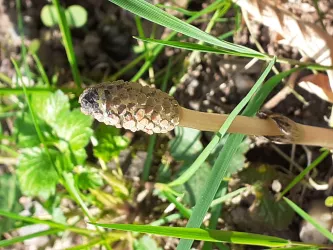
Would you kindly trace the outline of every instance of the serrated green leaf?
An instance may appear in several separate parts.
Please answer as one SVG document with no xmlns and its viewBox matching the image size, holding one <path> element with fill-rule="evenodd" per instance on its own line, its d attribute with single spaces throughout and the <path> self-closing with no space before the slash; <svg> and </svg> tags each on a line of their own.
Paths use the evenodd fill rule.
<svg viewBox="0 0 333 250">
<path fill-rule="evenodd" d="M 62 113 L 58 116 L 57 121 L 57 126 L 54 127 L 59 138 L 71 144 L 72 150 L 77 150 L 86 146 L 89 141 L 90 137 L 92 134 L 92 130 L 90 127 L 92 123 L 92 120 L 90 116 L 87 116 L 81 113 L 80 110 L 76 109 L 71 112 Z"/>
<path fill-rule="evenodd" d="M 245 167 L 246 158 L 245 155 L 248 150 L 249 150 L 250 146 L 250 140 L 244 140 L 239 146 L 234 156 L 233 156 L 230 164 L 229 175 L 231 175 L 241 170 Z M 208 158 L 208 162 L 212 165 L 213 165 L 219 153 L 222 149 L 224 145 L 227 138 L 222 138 L 221 140 L 213 152 Z"/>
<path fill-rule="evenodd" d="M 86 9 L 79 5 L 72 5 L 65 10 L 65 14 L 68 26 L 71 27 L 79 28 L 85 25 L 87 21 L 87 17 L 88 15 Z"/>
<path fill-rule="evenodd" d="M 121 151 L 128 147 L 129 143 L 129 141 L 126 137 L 120 136 L 119 129 L 109 126 L 104 125 L 106 124 L 100 124 L 97 129 L 95 133 L 98 141 L 98 145 L 93 149 L 94 155 L 98 158 L 100 158 L 106 162 L 112 159 L 113 157 L 118 156 Z"/>
<path fill-rule="evenodd" d="M 22 210 L 22 206 L 21 205 L 18 201 L 21 196 L 21 192 L 18 186 L 17 179 L 15 175 L 7 174 L 2 174 L 4 175 L 0 175 L 0 209 L 6 211 L 10 211 L 16 213 L 20 212 Z M 14 223 L 16 222 L 11 219 L 6 217 L 2 217 L 1 219 L 0 217 L 0 235 L 8 231 L 14 227 Z"/>
<path fill-rule="evenodd" d="M 15 123 L 15 132 L 18 142 L 18 146 L 23 148 L 28 147 L 32 147 L 40 145 L 40 142 L 30 114 L 28 113 L 23 113 L 23 115 L 16 118 Z M 56 139 L 52 132 L 52 128 L 48 125 L 42 120 L 38 119 L 38 123 L 41 129 L 43 135 L 46 141 L 52 141 Z"/>
<path fill-rule="evenodd" d="M 54 125 L 55 127 L 57 123 L 61 114 L 69 112 L 70 106 L 68 97 L 62 91 L 58 90 L 56 92 L 48 95 L 34 95 L 32 99 L 32 105 L 34 109 L 35 110 L 39 112 L 36 112 L 40 119 L 42 119 L 48 124 L 53 127 Z"/>
<path fill-rule="evenodd" d="M 142 237 L 138 240 L 135 240 L 134 245 L 134 250 L 162 250 L 162 248 L 158 247 L 158 246 L 155 240 L 150 237 L 146 235 Z"/>
<path fill-rule="evenodd" d="M 176 127 L 175 130 L 175 138 L 174 138 L 169 142 L 170 152 L 172 156 L 173 156 L 175 160 L 188 162 L 191 161 L 196 158 L 199 153 L 203 150 L 203 146 L 200 140 L 201 136 L 201 131 L 190 128 Z"/>
<path fill-rule="evenodd" d="M 289 207 L 287 203 L 283 200 L 276 201 L 275 197 L 271 194 L 270 194 L 268 190 L 264 190 L 260 198 L 258 206 L 254 209 L 253 213 L 258 215 L 258 219 L 268 225 L 277 229 L 278 230 L 282 230 L 287 228 L 292 221 L 294 217 L 294 211 Z"/>
<path fill-rule="evenodd" d="M 93 133 L 92 129 L 90 127 L 92 123 L 91 117 L 83 115 L 78 109 L 76 110 L 62 113 L 57 117 L 56 124 L 54 128 L 60 140 L 58 145 L 57 145 L 62 152 L 65 152 L 66 156 L 70 158 L 74 164 L 82 164 L 86 158 L 86 154 L 84 148 L 88 143 L 90 138 Z"/>
<path fill-rule="evenodd" d="M 19 162 L 17 172 L 22 192 L 27 195 L 32 196 L 40 196 L 46 199 L 51 195 L 55 193 L 56 184 L 58 183 L 59 178 L 56 171 L 53 166 L 53 164 L 57 164 L 58 161 L 56 159 L 58 152 L 50 149 L 49 151 L 51 158 L 51 160 L 48 156 L 46 150 L 38 147 L 23 150 L 19 158 Z"/>
</svg>

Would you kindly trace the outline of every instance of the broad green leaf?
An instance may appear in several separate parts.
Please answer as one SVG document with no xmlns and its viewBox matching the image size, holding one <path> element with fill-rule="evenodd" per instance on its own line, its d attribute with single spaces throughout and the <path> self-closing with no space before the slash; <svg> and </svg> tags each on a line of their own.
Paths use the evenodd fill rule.
<svg viewBox="0 0 333 250">
<path fill-rule="evenodd" d="M 238 175 L 242 182 L 250 185 L 254 187 L 256 191 L 255 190 L 256 199 L 254 200 L 254 204 L 251 205 L 254 209 L 251 210 L 254 220 L 256 221 L 264 226 L 273 227 L 279 230 L 286 229 L 291 222 L 294 216 L 293 210 L 282 200 L 276 201 L 276 197 L 269 190 L 274 180 L 279 180 L 281 183 L 283 185 L 289 181 L 286 175 L 275 170 L 275 168 L 269 165 L 263 164 L 252 164 L 241 172 Z"/>
<path fill-rule="evenodd" d="M 230 165 L 229 171 L 229 175 L 231 175 L 242 170 L 245 166 L 246 159 L 245 155 L 248 150 L 249 150 L 250 146 L 250 140 L 244 140 L 239 146 L 235 154 L 232 158 Z M 213 165 L 219 153 L 222 149 L 226 141 L 226 138 L 222 138 L 221 140 L 210 156 L 208 158 L 208 162 L 212 165 Z"/>
<path fill-rule="evenodd" d="M 44 25 L 48 27 L 52 27 L 58 24 L 58 18 L 55 6 L 51 5 L 46 5 L 42 8 L 41 13 L 41 19 Z"/>
<path fill-rule="evenodd" d="M 270 185 L 274 179 L 278 179 L 278 173 L 275 169 L 275 168 L 269 165 L 265 164 L 252 164 L 247 168 L 243 170 L 243 171 L 239 173 L 239 176 L 242 181 L 243 182 L 248 184 L 253 185 L 256 183 L 258 183 L 262 185 Z"/>
<path fill-rule="evenodd" d="M 51 160 L 48 156 L 46 149 L 42 149 L 38 147 L 36 147 L 23 150 L 19 158 L 19 162 L 17 172 L 22 192 L 26 195 L 33 196 L 40 196 L 46 199 L 51 195 L 55 193 L 56 184 L 58 183 L 59 178 L 53 164 L 57 164 L 56 158 L 59 152 L 50 149 L 49 151 L 51 158 Z"/>
<path fill-rule="evenodd" d="M 70 112 L 62 113 L 57 119 L 57 124 L 54 128 L 59 138 L 66 142 L 70 143 L 72 150 L 76 150 L 86 146 L 89 141 L 91 134 L 92 136 L 92 131 L 90 127 L 92 123 L 92 119 L 88 116 L 81 113 L 77 108 L 76 110 Z"/>
<path fill-rule="evenodd" d="M 111 126 L 108 126 L 104 124 L 99 124 L 99 125 L 95 133 L 96 137 L 98 141 L 98 145 L 94 148 L 93 152 L 96 157 L 100 158 L 106 162 L 110 161 L 112 158 L 119 155 L 121 151 L 128 147 L 129 141 L 126 137 L 120 135 L 119 129 L 116 128 Z"/>
<path fill-rule="evenodd" d="M 17 138 L 18 142 L 18 146 L 25 148 L 26 147 L 32 147 L 40 145 L 40 141 L 38 136 L 32 119 L 30 114 L 27 111 L 20 116 L 16 118 L 15 123 L 15 134 Z M 42 120 L 38 119 L 38 123 L 42 132 L 43 135 L 46 141 L 52 141 L 56 139 L 54 135 L 53 134 L 52 128 Z"/>
<path fill-rule="evenodd" d="M 86 169 L 75 176 L 78 187 L 83 190 L 87 190 L 90 188 L 94 188 L 92 189 L 99 187 L 103 185 L 103 181 L 101 176 L 96 171 L 92 171 L 94 170 L 89 168 L 87 169 Z"/>
<path fill-rule="evenodd" d="M 199 153 L 203 150 L 203 146 L 200 140 L 201 136 L 201 131 L 190 128 L 176 127 L 175 130 L 175 138 L 174 138 L 169 142 L 170 152 L 174 159 L 178 161 L 184 161 L 186 162 L 193 161 L 194 157 L 195 159 Z"/>
<path fill-rule="evenodd" d="M 276 237 L 242 232 L 228 231 L 206 229 L 194 228 L 188 228 L 161 226 L 134 225 L 132 224 L 107 224 L 91 223 L 89 224 L 97 225 L 102 227 L 121 230 L 135 232 L 153 234 L 173 237 L 185 239 L 200 240 L 204 241 L 217 242 L 228 242 L 234 244 L 254 245 L 258 246 L 275 247 L 280 247 L 287 246 L 290 242 L 284 239 Z"/>
<path fill-rule="evenodd" d="M 49 95 L 33 95 L 32 101 L 32 105 L 33 107 L 40 119 L 42 119 L 51 126 L 56 126 L 58 120 L 62 113 L 64 113 L 68 112 L 70 108 L 69 101 L 68 97 L 61 91 L 59 90 Z"/>
<path fill-rule="evenodd" d="M 139 239 L 134 241 L 134 250 L 162 250 L 162 248 L 158 247 L 158 246 L 155 240 L 150 237 L 146 235 Z"/>
<path fill-rule="evenodd" d="M 222 48 L 239 52 L 253 54 L 258 55 L 262 55 L 261 53 L 245 47 L 233 44 L 228 42 L 222 41 L 215 37 L 201 30 L 196 27 L 185 22 L 171 15 L 159 8 L 155 6 L 144 0 L 130 0 L 126 1 L 120 0 L 109 0 L 113 3 L 137 15 L 153 22 L 181 33 L 198 40 L 221 47 Z"/>
<path fill-rule="evenodd" d="M 90 127 L 92 123 L 91 117 L 85 115 L 80 112 L 77 108 L 76 110 L 61 113 L 57 118 L 56 125 L 55 123 L 54 128 L 60 140 L 58 146 L 62 152 L 66 152 L 66 156 L 70 157 L 70 158 L 74 164 L 81 164 L 85 161 L 86 156 L 84 148 L 88 143 L 91 136 L 93 132 Z"/>
<path fill-rule="evenodd" d="M 79 28 L 85 25 L 87 21 L 87 17 L 88 15 L 86 9 L 79 5 L 71 5 L 73 6 L 69 6 L 65 11 L 66 18 L 68 26 L 71 27 Z"/>
<path fill-rule="evenodd" d="M 174 187 L 175 191 L 185 194 L 182 200 L 182 202 L 190 207 L 194 206 L 198 200 L 202 190 L 208 180 L 209 175 L 211 172 L 211 167 L 208 163 L 204 162 L 198 171 L 184 184 L 180 186 Z M 190 165 L 191 164 L 185 164 L 181 167 L 187 169 Z"/>
<path fill-rule="evenodd" d="M 21 196 L 21 192 L 18 186 L 17 179 L 15 175 L 7 174 L 2 174 L 4 175 L 0 175 L 0 209 L 6 211 L 10 211 L 16 213 L 20 212 L 22 210 L 22 206 L 21 205 L 18 201 Z M 13 228 L 14 228 L 14 223 L 15 223 L 12 219 L 4 217 L 0 218 L 0 235 L 8 231 Z"/>
<path fill-rule="evenodd" d="M 282 230 L 288 228 L 292 221 L 295 215 L 294 211 L 290 208 L 286 202 L 282 200 L 276 201 L 275 195 L 270 194 L 268 190 L 263 190 L 262 195 L 257 202 L 258 204 L 253 211 L 252 211 L 254 215 L 258 215 L 258 219 L 266 224 L 270 227 L 274 227 L 278 230 Z"/>
</svg>

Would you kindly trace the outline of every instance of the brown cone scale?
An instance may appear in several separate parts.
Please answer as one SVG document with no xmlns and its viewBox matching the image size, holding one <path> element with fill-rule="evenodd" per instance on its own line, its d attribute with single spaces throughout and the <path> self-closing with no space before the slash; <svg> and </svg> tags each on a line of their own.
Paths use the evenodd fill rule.
<svg viewBox="0 0 333 250">
<path fill-rule="evenodd" d="M 158 89 L 150 86 L 143 86 L 142 84 L 134 82 L 127 82 L 120 80 L 119 81 L 102 83 L 88 88 L 84 90 L 79 99 L 81 106 L 81 110 L 85 115 L 90 115 L 99 121 L 120 128 L 128 129 L 134 132 L 140 130 L 149 134 L 158 133 L 165 133 L 175 128 L 179 123 L 179 103 L 172 97 Z"/>
</svg>

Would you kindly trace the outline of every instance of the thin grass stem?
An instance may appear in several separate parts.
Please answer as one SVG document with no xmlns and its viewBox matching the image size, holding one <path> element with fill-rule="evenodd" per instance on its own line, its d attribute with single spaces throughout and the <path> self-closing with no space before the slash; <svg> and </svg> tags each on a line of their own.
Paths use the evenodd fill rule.
<svg viewBox="0 0 333 250">
<path fill-rule="evenodd" d="M 74 52 L 71 34 L 66 18 L 64 11 L 60 4 L 59 0 L 52 0 L 53 5 L 56 7 L 58 19 L 59 21 L 59 27 L 62 35 L 63 41 L 67 56 L 71 69 L 73 77 L 77 87 L 81 89 L 81 79 L 77 63 L 76 57 Z"/>
<path fill-rule="evenodd" d="M 298 183 L 314 168 L 324 160 L 330 153 L 330 151 L 328 150 L 326 150 L 317 158 L 308 166 L 298 175 L 293 179 L 281 193 L 278 198 L 279 199 L 280 199 L 288 192 Z"/>
</svg>

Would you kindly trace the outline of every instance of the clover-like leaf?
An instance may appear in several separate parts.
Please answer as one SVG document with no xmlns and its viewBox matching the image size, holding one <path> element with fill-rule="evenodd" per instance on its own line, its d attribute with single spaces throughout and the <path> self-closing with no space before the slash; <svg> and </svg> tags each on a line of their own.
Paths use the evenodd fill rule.
<svg viewBox="0 0 333 250">
<path fill-rule="evenodd" d="M 86 9 L 79 5 L 72 5 L 67 8 L 65 12 L 67 23 L 69 26 L 70 27 L 80 28 L 81 27 L 85 25 L 87 21 L 87 17 L 88 15 Z"/>
<path fill-rule="evenodd" d="M 19 180 L 22 192 L 27 195 L 34 196 L 40 196 L 46 199 L 51 195 L 55 193 L 56 184 L 58 183 L 59 178 L 54 165 L 58 165 L 59 168 L 63 168 L 60 162 L 56 158 L 62 156 L 56 151 L 49 148 L 49 156 L 45 148 L 34 147 L 22 150 L 22 154 L 20 155 L 17 173 Z"/>
<path fill-rule="evenodd" d="M 100 158 L 106 162 L 110 160 L 114 157 L 119 155 L 119 153 L 124 149 L 128 147 L 129 141 L 126 137 L 120 135 L 119 129 L 115 128 L 116 127 L 107 126 L 103 124 L 100 124 L 97 129 L 95 134 L 98 141 L 98 145 L 94 148 L 94 155 L 98 158 Z"/>
<path fill-rule="evenodd" d="M 58 24 L 58 18 L 57 11 L 55 7 L 56 6 L 50 5 L 46 5 L 42 8 L 41 13 L 41 19 L 44 25 L 48 27 L 52 27 Z"/>
</svg>

